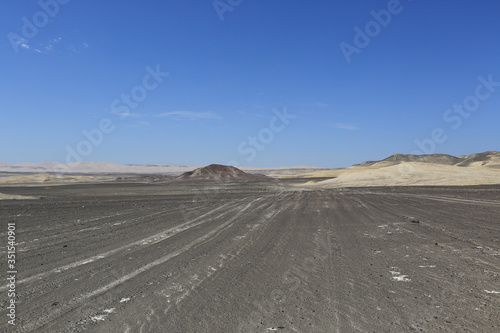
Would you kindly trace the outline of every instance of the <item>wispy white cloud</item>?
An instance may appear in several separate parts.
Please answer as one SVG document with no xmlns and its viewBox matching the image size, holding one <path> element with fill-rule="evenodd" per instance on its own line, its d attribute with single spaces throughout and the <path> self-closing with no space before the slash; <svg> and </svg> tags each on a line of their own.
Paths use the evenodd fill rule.
<svg viewBox="0 0 500 333">
<path fill-rule="evenodd" d="M 31 47 L 28 43 L 27 45 L 28 40 L 24 40 L 20 45 L 20 47 L 21 47 L 32 52 L 38 53 L 41 54 L 48 54 L 54 51 L 54 49 L 55 45 L 59 43 L 62 39 L 61 37 L 57 37 L 49 40 L 45 43 L 41 43 L 36 47 Z"/>
<path fill-rule="evenodd" d="M 43 53 L 45 53 L 47 54 L 53 51 L 54 51 L 54 46 L 59 43 L 62 39 L 61 37 L 56 37 L 58 38 L 53 38 L 48 41 L 42 48 Z"/>
<path fill-rule="evenodd" d="M 19 46 L 24 49 L 33 52 L 41 54 L 48 54 L 54 51 L 54 49 L 55 45 L 59 43 L 62 39 L 62 37 L 54 37 L 56 38 L 49 39 L 46 43 L 42 43 L 38 44 L 38 46 L 33 47 L 28 44 L 29 41 L 27 39 L 23 39 L 20 45 Z"/>
<path fill-rule="evenodd" d="M 86 42 L 77 42 L 79 43 L 72 44 L 68 47 L 69 51 L 73 52 L 74 53 L 79 53 L 89 48 L 91 46 Z"/>
<path fill-rule="evenodd" d="M 157 115 L 157 117 L 176 117 L 174 116 L 187 118 L 192 120 L 203 119 L 222 119 L 222 117 L 212 112 L 202 112 L 182 111 L 175 111 L 171 112 L 165 112 Z"/>
<path fill-rule="evenodd" d="M 353 131 L 361 129 L 358 127 L 353 125 L 342 123 L 333 123 L 335 124 L 330 124 L 334 127 L 340 129 Z"/>
<path fill-rule="evenodd" d="M 123 112 L 111 111 L 112 114 L 119 116 L 123 118 L 131 117 L 136 118 L 145 116 L 143 114 L 127 112 Z"/>
</svg>

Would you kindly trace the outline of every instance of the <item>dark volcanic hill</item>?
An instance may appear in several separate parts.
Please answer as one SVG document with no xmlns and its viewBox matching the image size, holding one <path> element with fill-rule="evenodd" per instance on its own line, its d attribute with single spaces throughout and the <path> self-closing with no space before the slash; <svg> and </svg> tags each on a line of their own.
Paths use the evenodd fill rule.
<svg viewBox="0 0 500 333">
<path fill-rule="evenodd" d="M 266 176 L 261 174 L 253 174 L 247 173 L 235 167 L 215 164 L 211 164 L 211 165 L 193 170 L 193 171 L 183 173 L 183 174 L 176 178 L 182 180 L 200 180 L 223 181 L 230 181 L 249 180 L 270 179 Z"/>
<path fill-rule="evenodd" d="M 395 154 L 383 160 L 383 161 L 406 162 L 411 162 L 432 163 L 450 165 L 454 165 L 460 162 L 461 158 L 450 155 L 444 154 L 425 154 L 421 155 L 403 154 Z"/>
</svg>

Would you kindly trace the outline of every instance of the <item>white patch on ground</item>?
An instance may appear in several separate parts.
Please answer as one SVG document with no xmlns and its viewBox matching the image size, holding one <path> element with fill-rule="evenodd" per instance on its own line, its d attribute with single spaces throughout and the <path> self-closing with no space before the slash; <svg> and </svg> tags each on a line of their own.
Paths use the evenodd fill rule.
<svg viewBox="0 0 500 333">
<path fill-rule="evenodd" d="M 385 224 L 384 225 L 380 225 L 377 227 L 381 228 L 385 228 L 389 226 L 390 225 Z"/>
<path fill-rule="evenodd" d="M 486 293 L 491 294 L 500 294 L 500 292 L 498 291 L 490 290 L 492 291 L 488 290 L 485 290 Z"/>
<path fill-rule="evenodd" d="M 437 266 L 435 265 L 420 265 L 417 267 L 424 268 L 434 268 Z"/>
<path fill-rule="evenodd" d="M 97 230 L 101 229 L 101 227 L 99 227 L 95 226 L 97 227 L 92 227 L 79 230 L 78 232 L 84 232 L 88 231 Z"/>
<path fill-rule="evenodd" d="M 410 282 L 411 280 L 412 279 L 408 278 L 408 275 L 404 275 L 397 271 L 390 271 L 390 272 L 392 275 L 392 279 L 396 281 L 406 282 Z M 392 267 L 393 269 L 398 267 Z"/>
<path fill-rule="evenodd" d="M 124 303 L 129 301 L 132 299 L 129 297 L 125 298 L 122 298 L 120 301 L 120 303 Z"/>
<path fill-rule="evenodd" d="M 411 279 L 406 277 L 409 275 L 402 275 L 398 276 L 393 276 L 393 280 L 398 281 L 406 282 L 410 282 L 411 280 Z"/>
<path fill-rule="evenodd" d="M 106 314 L 96 315 L 89 318 L 94 322 L 105 321 L 106 318 L 109 314 L 114 313 L 115 309 L 116 308 L 112 308 L 108 309 L 105 309 L 102 311 Z"/>
<path fill-rule="evenodd" d="M 92 316 L 90 319 L 95 322 L 102 321 L 104 321 L 106 317 L 106 315 L 95 315 L 97 316 Z"/>
<path fill-rule="evenodd" d="M 158 294 L 162 296 L 167 298 L 170 298 L 170 294 L 165 290 L 167 289 L 162 289 L 164 290 L 161 290 Z M 167 302 L 169 303 L 171 302 L 170 299 L 168 299 Z"/>
</svg>

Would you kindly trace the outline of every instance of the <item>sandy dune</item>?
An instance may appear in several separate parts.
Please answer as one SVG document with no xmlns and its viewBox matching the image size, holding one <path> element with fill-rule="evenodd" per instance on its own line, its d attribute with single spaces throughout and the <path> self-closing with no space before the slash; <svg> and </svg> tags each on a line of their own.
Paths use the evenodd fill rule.
<svg viewBox="0 0 500 333">
<path fill-rule="evenodd" d="M 0 200 L 20 200 L 35 199 L 39 199 L 39 197 L 29 196 L 18 195 L 14 195 L 8 194 L 0 193 Z"/>
<path fill-rule="evenodd" d="M 368 161 L 341 169 L 322 170 L 300 173 L 280 174 L 278 178 L 315 178 L 326 177 L 335 178 L 319 182 L 306 182 L 306 185 L 316 187 L 354 187 L 377 186 L 406 186 L 429 185 L 450 185 L 454 186 L 467 185 L 500 184 L 500 152 L 490 151 L 481 153 L 458 156 L 442 154 L 416 155 L 396 154 L 379 161 Z"/>
<path fill-rule="evenodd" d="M 337 178 L 320 182 L 312 186 L 333 187 L 354 187 L 377 186 L 406 186 L 429 185 L 469 185 L 500 184 L 500 170 L 491 168 L 477 167 L 461 167 L 457 166 L 427 163 L 411 162 L 382 167 L 379 165 L 368 167 L 354 167 L 345 169 Z"/>
<path fill-rule="evenodd" d="M 81 183 L 94 182 L 111 181 L 116 179 L 116 176 L 110 175 L 105 176 L 93 175 L 65 175 L 47 174 L 41 173 L 39 174 L 17 174 L 9 176 L 0 177 L 0 185 L 4 186 L 17 185 L 37 185 L 52 184 L 50 185 L 73 183 Z"/>
</svg>

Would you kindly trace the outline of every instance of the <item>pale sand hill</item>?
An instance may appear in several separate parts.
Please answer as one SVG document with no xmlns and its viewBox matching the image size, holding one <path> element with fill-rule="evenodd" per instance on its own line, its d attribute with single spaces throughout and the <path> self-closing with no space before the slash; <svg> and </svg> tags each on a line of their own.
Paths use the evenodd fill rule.
<svg viewBox="0 0 500 333">
<path fill-rule="evenodd" d="M 468 165 L 468 167 L 481 167 L 496 168 L 500 169 L 500 155 L 496 155 L 498 156 L 493 156 L 490 160 L 486 161 L 478 161 L 470 162 Z"/>
<path fill-rule="evenodd" d="M 371 170 L 385 167 L 397 164 L 398 163 L 386 161 L 380 161 L 368 166 L 358 165 L 351 166 L 346 168 L 330 169 L 324 170 L 314 171 L 302 173 L 285 173 L 277 175 L 269 174 L 268 176 L 279 178 L 313 178 L 332 177 L 330 178 L 338 177 L 344 173 L 349 172 L 353 170 L 357 171 L 366 170 Z"/>
<path fill-rule="evenodd" d="M 111 181 L 116 179 L 116 176 L 108 176 L 86 175 L 63 175 L 41 174 L 29 174 L 27 175 L 19 175 L 0 177 L 0 185 L 2 186 L 23 185 L 28 184 L 33 185 L 48 184 L 52 185 L 56 184 L 77 183 L 90 182 L 94 182 Z"/>
<path fill-rule="evenodd" d="M 336 178 L 320 182 L 310 186 L 327 187 L 354 187 L 377 186 L 407 186 L 430 185 L 469 185 L 500 184 L 500 170 L 492 168 L 476 167 L 463 167 L 430 163 L 409 162 L 385 167 L 354 167 L 348 168 Z"/>
<path fill-rule="evenodd" d="M 500 169 L 500 152 L 491 151 L 481 153 L 459 156 L 454 156 L 442 154 L 418 155 L 395 154 L 383 160 L 377 161 L 368 161 L 342 169 L 314 170 L 308 172 L 296 173 L 283 173 L 276 175 L 269 175 L 278 178 L 295 178 L 338 177 L 343 174 L 353 171 L 372 170 L 401 164 L 414 163 L 420 163 L 434 165 L 445 165 L 452 166 L 452 165 L 469 168 L 472 167 L 478 167 L 486 169 Z"/>
<path fill-rule="evenodd" d="M 39 199 L 39 197 L 29 196 L 16 195 L 12 195 L 1 193 L 0 194 L 0 200 L 22 200 L 35 199 Z"/>
<path fill-rule="evenodd" d="M 479 166 L 493 168 L 500 168 L 500 152 L 494 151 L 490 151 L 486 152 L 461 156 L 457 156 L 462 160 L 456 165 L 461 166 Z"/>
<path fill-rule="evenodd" d="M 328 170 L 323 170 L 307 172 L 298 172 L 300 173 L 293 172 L 271 173 L 267 174 L 267 176 L 275 178 L 306 178 L 329 177 L 337 177 L 344 172 L 345 172 L 346 169 L 326 169 Z"/>
</svg>

